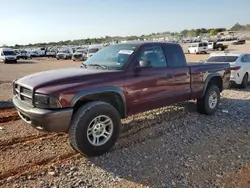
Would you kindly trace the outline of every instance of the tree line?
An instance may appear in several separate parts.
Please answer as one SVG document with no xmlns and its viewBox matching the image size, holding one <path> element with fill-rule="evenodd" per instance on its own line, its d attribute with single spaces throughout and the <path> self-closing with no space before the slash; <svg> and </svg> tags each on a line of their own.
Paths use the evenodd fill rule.
<svg viewBox="0 0 250 188">
<path fill-rule="evenodd" d="M 210 29 L 203 28 L 199 28 L 197 29 L 192 29 L 188 30 L 188 29 L 183 30 L 180 32 L 164 32 L 152 33 L 147 35 L 135 36 L 128 36 L 124 37 L 118 36 L 112 36 L 114 37 L 109 36 L 98 38 L 76 39 L 78 40 L 68 40 L 56 42 L 42 43 L 31 44 L 25 45 L 20 45 L 16 44 L 15 46 L 8 46 L 11 47 L 15 48 L 26 47 L 33 47 L 50 46 L 54 46 L 75 45 L 83 45 L 96 44 L 113 42 L 117 42 L 123 40 L 141 40 L 145 39 L 149 40 L 155 37 L 164 37 L 168 36 L 179 37 L 195 37 L 200 36 L 206 34 L 215 35 L 219 33 L 228 30 L 225 28 L 208 28 Z M 238 23 L 237 23 L 229 30 L 236 31 L 250 30 L 250 24 L 244 25 L 242 25 Z"/>
</svg>

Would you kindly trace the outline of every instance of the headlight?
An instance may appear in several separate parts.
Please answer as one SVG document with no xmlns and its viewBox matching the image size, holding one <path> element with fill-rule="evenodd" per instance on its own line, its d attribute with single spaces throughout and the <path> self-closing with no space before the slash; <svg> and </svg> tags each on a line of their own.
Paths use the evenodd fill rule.
<svg viewBox="0 0 250 188">
<path fill-rule="evenodd" d="M 50 109 L 60 108 L 62 107 L 60 103 L 55 97 L 47 95 L 41 94 L 35 94 L 34 99 L 34 106 L 39 108 Z"/>
</svg>

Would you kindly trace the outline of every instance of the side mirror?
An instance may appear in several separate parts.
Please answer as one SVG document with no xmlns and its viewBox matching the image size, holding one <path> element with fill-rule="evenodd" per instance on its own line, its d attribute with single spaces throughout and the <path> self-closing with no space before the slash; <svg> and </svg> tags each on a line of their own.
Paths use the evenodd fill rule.
<svg viewBox="0 0 250 188">
<path fill-rule="evenodd" d="M 139 67 L 142 68 L 148 68 L 152 67 L 150 61 L 140 60 L 139 63 Z"/>
<path fill-rule="evenodd" d="M 151 68 L 152 67 L 150 62 L 148 61 L 140 60 L 137 65 L 137 66 L 134 67 L 134 71 L 137 73 L 141 72 L 141 69 Z"/>
</svg>

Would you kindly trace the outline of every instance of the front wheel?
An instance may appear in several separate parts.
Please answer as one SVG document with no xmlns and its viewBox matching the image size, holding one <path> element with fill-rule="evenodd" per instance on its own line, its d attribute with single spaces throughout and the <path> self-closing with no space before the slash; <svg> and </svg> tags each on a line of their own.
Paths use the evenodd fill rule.
<svg viewBox="0 0 250 188">
<path fill-rule="evenodd" d="M 120 116 L 117 110 L 111 105 L 104 102 L 96 101 L 94 102 L 90 102 L 83 106 L 74 114 L 72 122 L 70 128 L 69 133 L 71 145 L 79 152 L 85 155 L 90 156 L 97 156 L 107 152 L 113 147 L 118 137 L 120 132 L 121 122 Z"/>
<path fill-rule="evenodd" d="M 219 86 L 213 85 L 209 86 L 205 94 L 201 99 L 197 99 L 197 111 L 200 113 L 208 115 L 212 115 L 217 109 L 219 104 L 220 98 L 220 91 L 218 87 Z"/>
</svg>

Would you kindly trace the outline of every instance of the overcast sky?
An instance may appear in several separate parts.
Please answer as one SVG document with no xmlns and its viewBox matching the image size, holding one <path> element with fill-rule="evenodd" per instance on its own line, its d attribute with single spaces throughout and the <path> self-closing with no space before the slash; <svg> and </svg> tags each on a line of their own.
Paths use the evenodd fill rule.
<svg viewBox="0 0 250 188">
<path fill-rule="evenodd" d="M 118 35 L 124 36 L 127 35 L 137 35 L 148 34 L 153 32 L 174 31 L 179 31 L 184 29 L 199 28 L 224 27 L 229 28 L 237 22 L 244 24 L 250 23 L 250 0 L 87 0 L 5 0 L 0 2 L 0 8 L 1 12 L 0 21 L 0 45 L 5 44 L 9 45 L 33 43 L 38 42 L 46 42 L 73 39 L 79 39 L 91 37 L 99 37 L 107 35 L 111 36 Z"/>
</svg>

